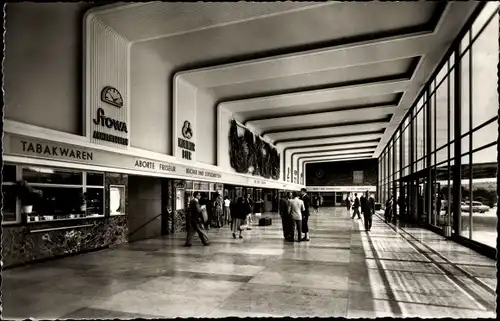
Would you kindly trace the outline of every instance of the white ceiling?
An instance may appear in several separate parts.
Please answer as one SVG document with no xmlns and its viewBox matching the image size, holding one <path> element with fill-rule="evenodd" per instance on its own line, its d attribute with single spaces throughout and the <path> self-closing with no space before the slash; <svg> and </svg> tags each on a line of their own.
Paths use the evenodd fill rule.
<svg viewBox="0 0 500 321">
<path fill-rule="evenodd" d="M 411 2 L 238 2 L 153 2 L 125 4 L 121 6 L 99 8 L 94 13 L 103 21 L 137 45 L 146 46 L 155 51 L 176 70 L 182 70 L 178 75 L 198 88 L 214 96 L 215 101 L 249 127 L 274 142 L 283 151 L 300 150 L 309 146 L 322 145 L 326 151 L 330 145 L 379 141 L 377 147 L 365 157 L 377 157 L 421 89 L 476 6 L 479 2 Z M 315 156 L 311 150 L 311 162 L 325 160 Z M 360 154 L 352 153 L 353 159 Z"/>
</svg>

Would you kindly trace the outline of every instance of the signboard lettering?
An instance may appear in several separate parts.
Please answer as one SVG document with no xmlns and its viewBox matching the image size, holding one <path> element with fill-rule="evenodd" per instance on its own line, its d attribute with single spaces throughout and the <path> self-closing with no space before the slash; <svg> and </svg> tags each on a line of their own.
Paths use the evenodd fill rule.
<svg viewBox="0 0 500 321">
<path fill-rule="evenodd" d="M 184 139 L 180 138 L 178 138 L 178 146 L 181 148 L 186 149 L 190 151 L 195 151 L 195 144 Z"/>
<path fill-rule="evenodd" d="M 22 151 L 25 152 L 32 153 L 44 156 L 59 156 L 81 160 L 93 160 L 93 153 L 82 150 L 70 148 L 59 147 L 47 145 L 46 144 L 34 143 L 26 141 L 21 141 L 22 145 Z"/>
<path fill-rule="evenodd" d="M 191 142 L 181 138 L 178 138 L 178 147 L 182 148 L 182 158 L 188 160 L 192 160 L 192 156 L 191 152 L 194 152 L 195 150 L 195 144 Z"/>
<path fill-rule="evenodd" d="M 120 132 L 128 133 L 127 124 L 124 122 L 117 120 L 111 118 L 106 116 L 103 108 L 97 108 L 97 114 L 96 119 L 93 120 L 93 123 L 98 126 L 107 127 L 105 128 L 113 129 Z M 93 138 L 99 140 L 110 142 L 122 145 L 128 145 L 128 138 L 121 137 L 95 130 L 94 129 L 93 134 Z"/>
<path fill-rule="evenodd" d="M 222 175 L 217 173 L 209 172 L 205 171 L 205 176 L 209 177 L 218 178 L 222 178 Z"/>
<path fill-rule="evenodd" d="M 128 138 L 119 137 L 114 135 L 109 134 L 97 131 L 94 131 L 93 134 L 93 138 L 95 139 L 102 140 L 110 142 L 115 143 L 122 145 L 128 145 Z"/>
<path fill-rule="evenodd" d="M 178 175 L 187 175 L 211 180 L 223 178 L 223 174 L 213 171 L 193 168 L 180 164 L 176 164 L 140 158 L 111 152 L 96 150 L 90 150 L 86 148 L 58 143 L 54 143 L 20 137 L 14 135 L 6 134 L 5 139 L 11 142 L 6 145 L 5 155 L 17 155 L 38 157 L 55 160 L 63 160 L 86 164 L 90 164 L 142 171 L 161 173 L 170 173 Z M 242 183 L 248 183 L 248 178 L 235 176 L 231 181 Z M 261 183 L 266 185 L 266 182 Z"/>
<path fill-rule="evenodd" d="M 105 116 L 104 110 L 102 108 L 98 108 L 97 113 L 97 118 L 93 120 L 94 124 L 109 128 L 114 128 L 115 130 L 123 132 L 128 133 L 128 131 L 126 123 Z"/>
<path fill-rule="evenodd" d="M 191 152 L 186 150 L 182 150 L 182 158 L 187 160 L 191 160 Z"/>
<path fill-rule="evenodd" d="M 176 166 L 170 164 L 160 163 L 159 164 L 159 168 L 161 171 L 170 172 L 175 172 L 176 170 Z"/>
<path fill-rule="evenodd" d="M 136 160 L 135 165 L 135 167 L 150 169 L 154 170 L 155 168 L 155 163 L 151 161 Z"/>
</svg>

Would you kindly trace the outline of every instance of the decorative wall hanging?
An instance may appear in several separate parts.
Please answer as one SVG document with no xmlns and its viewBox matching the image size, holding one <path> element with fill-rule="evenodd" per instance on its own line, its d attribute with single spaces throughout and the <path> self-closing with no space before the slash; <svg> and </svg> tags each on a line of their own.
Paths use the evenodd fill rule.
<svg viewBox="0 0 500 321">
<path fill-rule="evenodd" d="M 254 135 L 251 131 L 245 128 L 242 132 L 234 118 L 231 122 L 229 134 L 229 150 L 231 167 L 240 173 L 250 174 L 273 179 L 278 180 L 280 171 L 280 157 L 276 148 L 274 148 L 268 143 L 262 140 L 258 135 Z"/>
</svg>

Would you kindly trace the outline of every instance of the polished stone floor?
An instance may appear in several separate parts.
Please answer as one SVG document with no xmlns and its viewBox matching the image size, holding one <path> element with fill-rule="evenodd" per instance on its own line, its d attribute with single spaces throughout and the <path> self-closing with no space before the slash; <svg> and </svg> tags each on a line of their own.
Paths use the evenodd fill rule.
<svg viewBox="0 0 500 321">
<path fill-rule="evenodd" d="M 496 262 L 430 232 L 416 228 L 400 228 L 384 223 L 375 215 L 372 231 L 365 233 L 362 220 L 350 218 L 343 208 L 322 208 L 320 213 L 314 213 L 310 220 L 311 242 L 289 243 L 282 240 L 281 223 L 277 214 L 264 214 L 273 217 L 273 225 L 265 227 L 254 226 L 253 230 L 245 232 L 244 239 L 233 239 L 228 228 L 210 230 L 211 246 L 203 247 L 197 238 L 190 249 L 183 247 L 184 235 L 141 241 L 116 248 L 3 271 L 3 317 L 7 319 L 18 318 L 129 318 L 259 316 L 293 316 L 376 317 L 457 317 L 471 318 L 496 316 Z"/>
</svg>

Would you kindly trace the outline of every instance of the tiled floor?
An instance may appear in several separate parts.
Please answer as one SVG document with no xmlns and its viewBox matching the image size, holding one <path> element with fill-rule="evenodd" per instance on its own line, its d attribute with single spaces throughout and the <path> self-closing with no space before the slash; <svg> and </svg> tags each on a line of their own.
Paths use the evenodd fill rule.
<svg viewBox="0 0 500 321">
<path fill-rule="evenodd" d="M 184 235 L 141 241 L 117 248 L 53 261 L 32 266 L 3 271 L 3 317 L 8 319 L 33 317 L 38 318 L 126 318 L 263 316 L 405 317 L 496 317 L 496 263 L 431 232 L 414 228 L 401 229 L 386 225 L 375 215 L 371 233 L 364 232 L 362 220 L 351 220 L 343 208 L 323 208 L 320 213 L 314 213 L 310 220 L 311 242 L 289 243 L 282 240 L 281 223 L 277 214 L 267 214 L 273 217 L 273 225 L 266 227 L 254 226 L 253 230 L 245 232 L 244 239 L 233 239 L 228 228 L 209 230 L 211 245 L 205 248 L 197 239 L 191 249 L 183 247 Z"/>
</svg>

